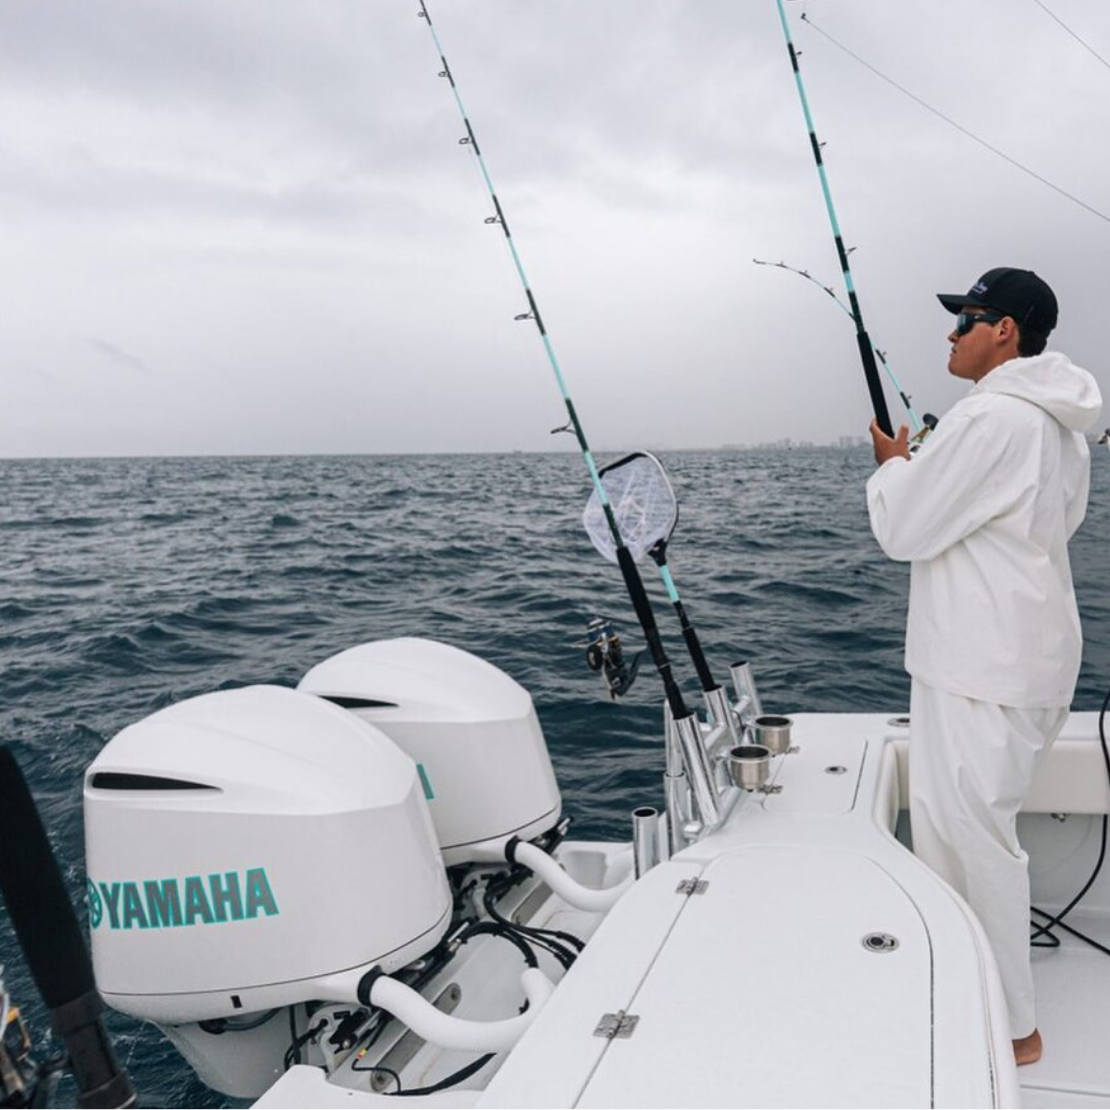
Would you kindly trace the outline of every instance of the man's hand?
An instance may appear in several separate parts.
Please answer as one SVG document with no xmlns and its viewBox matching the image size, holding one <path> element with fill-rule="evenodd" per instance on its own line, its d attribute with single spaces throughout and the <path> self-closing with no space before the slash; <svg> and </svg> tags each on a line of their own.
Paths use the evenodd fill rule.
<svg viewBox="0 0 1110 1110">
<path fill-rule="evenodd" d="M 908 460 L 911 456 L 908 446 L 909 428 L 905 425 L 901 425 L 894 438 L 889 437 L 879 428 L 877 421 L 873 420 L 870 425 L 870 431 L 873 441 L 875 462 L 880 466 L 891 458 L 900 457 Z"/>
</svg>

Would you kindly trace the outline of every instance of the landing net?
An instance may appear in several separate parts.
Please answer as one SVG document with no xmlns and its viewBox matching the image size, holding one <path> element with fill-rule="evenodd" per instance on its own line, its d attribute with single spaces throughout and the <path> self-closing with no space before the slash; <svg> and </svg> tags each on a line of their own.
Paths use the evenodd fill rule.
<svg viewBox="0 0 1110 1110">
<path fill-rule="evenodd" d="M 599 476 L 617 522 L 620 534 L 636 563 L 655 546 L 668 540 L 677 522 L 677 504 L 672 488 L 659 460 L 646 452 L 639 452 L 602 469 Z M 595 490 L 590 497 L 583 514 L 583 522 L 592 544 L 606 559 L 615 564 L 618 560 L 612 533 Z"/>
</svg>

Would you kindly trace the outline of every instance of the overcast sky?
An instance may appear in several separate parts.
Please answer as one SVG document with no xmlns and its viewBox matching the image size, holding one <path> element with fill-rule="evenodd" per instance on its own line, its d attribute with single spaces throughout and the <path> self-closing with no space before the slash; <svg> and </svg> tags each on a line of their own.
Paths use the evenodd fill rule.
<svg viewBox="0 0 1110 1110">
<path fill-rule="evenodd" d="M 9 0 L 0 11 L 0 456 L 545 450 L 574 444 L 548 435 L 566 416 L 536 327 L 512 319 L 527 306 L 479 172 L 416 0 Z M 753 256 L 807 268 L 843 295 L 831 235 L 773 0 L 428 0 L 581 420 L 595 447 L 707 447 L 788 437 L 821 441 L 865 432 L 870 412 L 851 323 L 820 290 L 788 272 L 755 266 Z M 788 7 L 866 322 L 920 409 L 942 412 L 963 390 L 945 375 L 950 320 L 932 294 L 961 291 L 996 264 L 1034 268 L 1057 289 L 1062 317 L 1052 344 L 1092 371 L 1110 396 L 1104 341 L 1110 224 L 1012 167 L 893 89 L 799 19 L 810 20 L 943 113 L 1095 208 L 1110 213 L 1110 71 L 1032 0 L 793 0 Z M 1110 59 L 1110 4 L 1103 0 L 1044 0 L 1101 57 Z"/>
</svg>

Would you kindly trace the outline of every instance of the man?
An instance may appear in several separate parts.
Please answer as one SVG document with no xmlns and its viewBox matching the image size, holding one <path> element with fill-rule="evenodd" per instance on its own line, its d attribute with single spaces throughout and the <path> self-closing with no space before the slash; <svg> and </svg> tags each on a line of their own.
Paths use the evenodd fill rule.
<svg viewBox="0 0 1110 1110">
<path fill-rule="evenodd" d="M 1095 425 L 1102 401 L 1095 379 L 1058 352 L 1044 352 L 1048 336 L 1057 323 L 1057 300 L 1048 285 L 1031 271 L 999 267 L 984 274 L 966 294 L 939 295 L 942 306 L 957 316 L 947 369 L 973 385 L 911 459 L 904 426 L 892 440 L 871 423 L 877 469 L 866 485 L 872 531 L 888 557 L 912 563 L 905 664 L 911 676 L 910 807 L 914 851 L 971 904 L 991 942 L 1004 985 L 1017 1063 L 1032 1063 L 1043 1050 L 1034 1015 L 1029 948 L 1028 858 L 1016 838 L 1016 818 L 1037 766 L 1063 727 L 1079 670 L 1082 640 L 1066 545 L 1085 515 L 1089 481 L 1089 453 L 1083 433 Z"/>
</svg>

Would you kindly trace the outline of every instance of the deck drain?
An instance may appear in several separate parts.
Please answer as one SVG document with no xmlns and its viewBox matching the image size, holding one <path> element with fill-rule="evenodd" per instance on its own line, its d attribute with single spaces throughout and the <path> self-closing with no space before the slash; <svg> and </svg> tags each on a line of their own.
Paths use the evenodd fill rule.
<svg viewBox="0 0 1110 1110">
<path fill-rule="evenodd" d="M 825 768 L 825 773 L 836 775 L 845 774 L 847 771 L 847 767 L 840 765 L 832 765 Z"/>
<path fill-rule="evenodd" d="M 897 716 L 888 719 L 887 724 L 892 727 L 908 728 L 910 724 L 910 716 Z"/>
<path fill-rule="evenodd" d="M 863 937 L 861 943 L 868 951 L 879 953 L 891 952 L 899 947 L 899 942 L 896 937 L 885 933 L 872 933 Z"/>
</svg>

